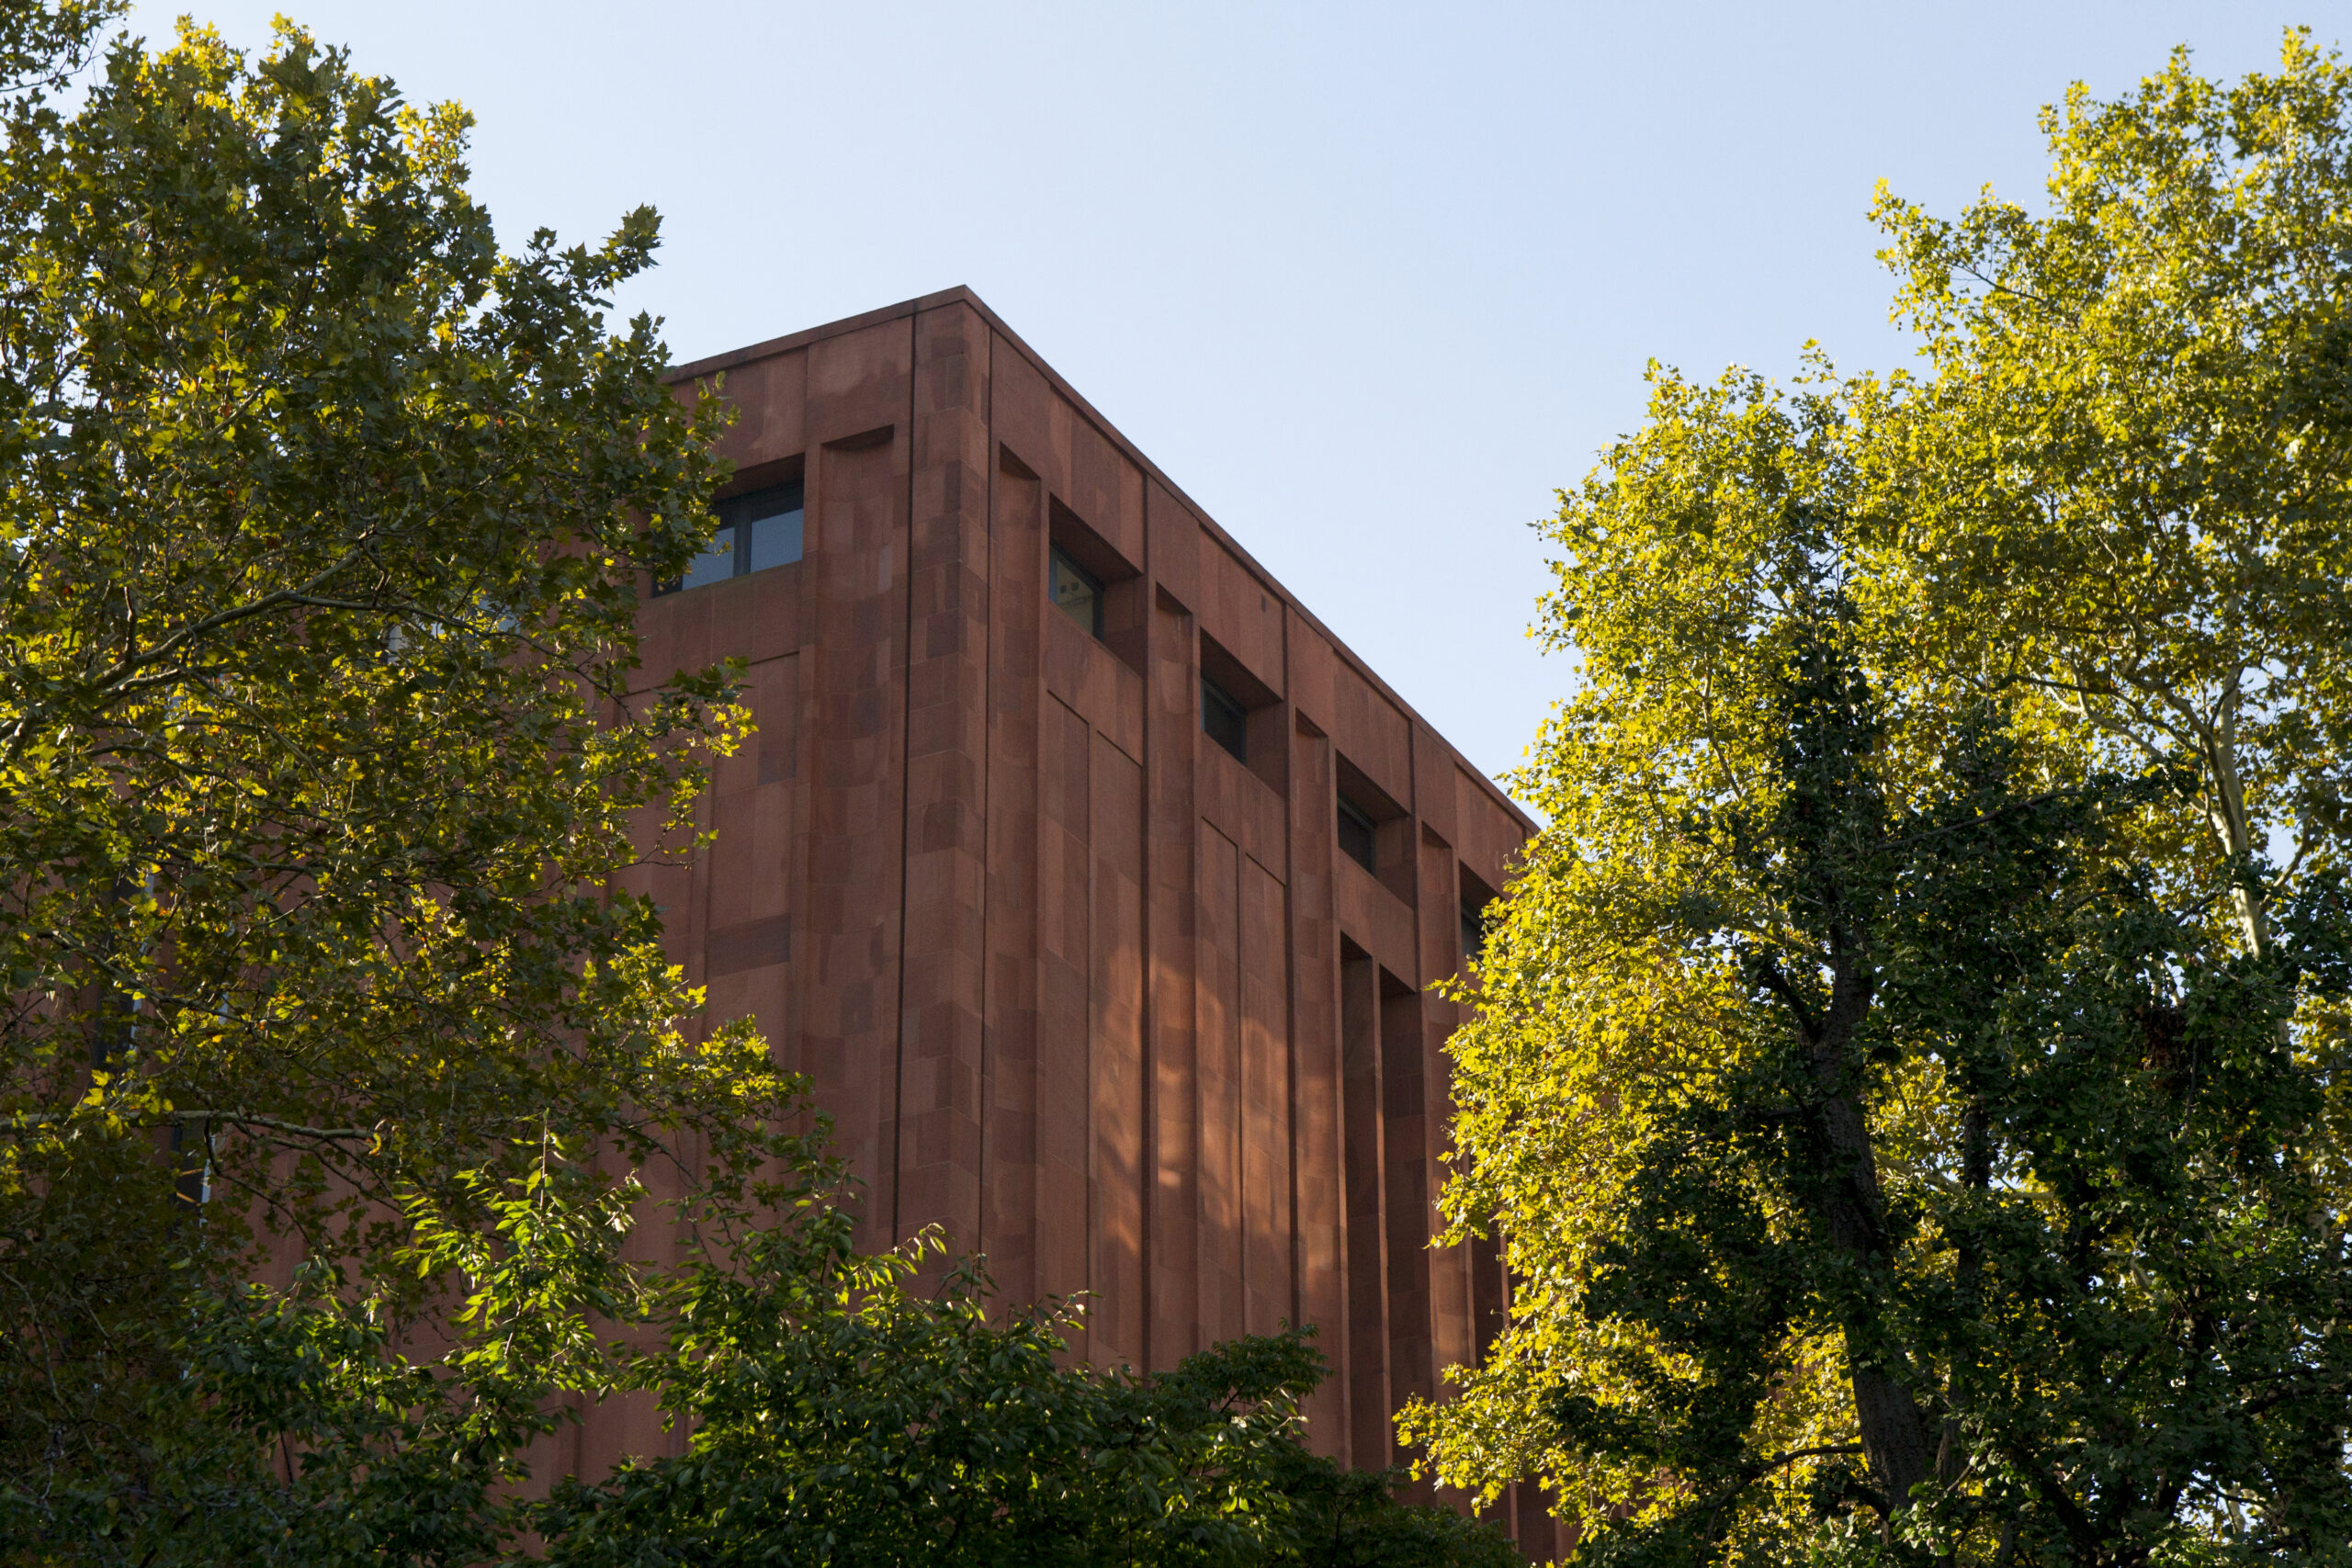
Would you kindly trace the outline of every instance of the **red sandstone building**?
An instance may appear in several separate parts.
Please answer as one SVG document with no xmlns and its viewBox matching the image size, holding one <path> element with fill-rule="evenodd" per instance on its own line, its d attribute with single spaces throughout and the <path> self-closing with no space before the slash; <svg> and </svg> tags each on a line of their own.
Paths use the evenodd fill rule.
<svg viewBox="0 0 2352 1568">
<path fill-rule="evenodd" d="M 1426 988 L 1459 968 L 1465 936 L 1531 822 L 967 290 L 955 289 L 683 367 L 680 381 L 717 378 L 740 412 L 725 448 L 737 466 L 715 552 L 641 612 L 650 673 L 742 658 L 757 737 L 715 777 L 712 856 L 644 876 L 715 1016 L 756 1015 L 786 1064 L 809 1075 L 866 1190 L 865 1242 L 883 1246 L 935 1222 L 959 1248 L 983 1250 L 1009 1299 L 1092 1294 L 1080 1351 L 1097 1361 L 1160 1369 L 1219 1338 L 1311 1323 L 1336 1371 L 1308 1407 L 1315 1445 L 1363 1467 L 1392 1461 L 1391 1412 L 1476 1354 L 1503 1313 L 1505 1276 L 1487 1248 L 1430 1249 L 1446 1109 L 1442 1045 L 1455 1011 Z M 1523 1544 L 1552 1544 L 1531 1496 Z"/>
</svg>

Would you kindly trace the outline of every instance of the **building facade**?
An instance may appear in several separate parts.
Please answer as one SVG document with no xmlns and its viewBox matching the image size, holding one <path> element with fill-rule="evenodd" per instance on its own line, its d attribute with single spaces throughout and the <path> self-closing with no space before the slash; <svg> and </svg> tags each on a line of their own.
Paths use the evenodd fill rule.
<svg viewBox="0 0 2352 1568">
<path fill-rule="evenodd" d="M 1157 1369 L 1224 1337 L 1312 1323 L 1336 1371 L 1307 1407 L 1316 1447 L 1363 1467 L 1392 1462 L 1392 1411 L 1476 1355 L 1504 1313 L 1504 1270 L 1485 1247 L 1431 1249 L 1453 1009 L 1427 987 L 1453 973 L 1530 821 L 967 291 L 958 288 L 681 367 L 678 381 L 718 383 L 736 410 L 720 544 L 678 584 L 650 585 L 639 623 L 649 675 L 741 658 L 757 737 L 718 769 L 707 807 L 717 850 L 691 864 L 640 872 L 714 1017 L 756 1016 L 786 1065 L 809 1075 L 865 1190 L 862 1241 L 877 1247 L 937 1224 L 958 1249 L 984 1251 L 1007 1298 L 1090 1294 L 1080 1354 Z M 1550 1529 L 1530 1498 L 1523 1543 Z"/>
</svg>

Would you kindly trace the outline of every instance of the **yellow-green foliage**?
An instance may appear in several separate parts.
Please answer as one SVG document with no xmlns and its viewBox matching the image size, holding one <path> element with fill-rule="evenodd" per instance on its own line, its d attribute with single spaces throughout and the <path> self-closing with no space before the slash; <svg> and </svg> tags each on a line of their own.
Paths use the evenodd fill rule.
<svg viewBox="0 0 2352 1568">
<path fill-rule="evenodd" d="M 607 330 L 605 296 L 651 260 L 653 214 L 634 212 L 601 248 L 502 251 L 464 187 L 464 114 L 413 107 L 288 26 L 256 61 L 187 26 L 162 52 L 117 44 L 70 115 L 51 95 L 85 58 L 109 7 L 53 0 L 0 13 L 0 1562 L 151 1568 L 428 1564 L 1305 1564 L 1500 1568 L 1517 1559 L 1501 1533 L 1309 1454 L 1296 1406 L 1324 1369 L 1303 1333 L 1231 1342 L 1151 1378 L 1068 1363 L 1063 1309 L 1000 1303 L 973 1261 L 919 1283 L 920 1246 L 863 1258 L 824 1126 L 749 1022 L 695 1025 L 704 998 L 664 957 L 660 911 L 615 886 L 642 852 L 690 852 L 707 767 L 746 732 L 725 673 L 637 670 L 639 588 L 674 576 L 709 541 L 718 403 L 674 396 L 651 321 Z M 690 1432 L 671 1458 L 567 1477 L 563 1420 L 602 1399 L 627 1399 Z"/>
<path fill-rule="evenodd" d="M 193 26 L 160 52 L 122 42 L 89 62 L 72 114 L 47 93 L 87 55 L 107 7 L 62 5 L 0 12 L 0 63 L 16 71 L 0 127 L 0 959 L 9 1001 L 0 1055 L 0 1557 L 72 1549 L 97 1561 L 251 1560 L 303 1509 L 301 1485 L 347 1488 L 338 1527 L 357 1542 L 466 1560 L 555 1393 L 606 1376 L 594 1321 L 633 1288 L 612 1244 L 629 1168 L 676 1156 L 723 1190 L 767 1172 L 823 1182 L 822 1161 L 775 1130 L 800 1103 L 752 1031 L 681 1033 L 700 1001 L 663 956 L 656 910 L 610 890 L 642 818 L 686 849 L 704 765 L 741 736 L 743 717 L 718 672 L 646 682 L 636 674 L 633 621 L 641 573 L 673 574 L 709 535 L 717 404 L 673 398 L 651 321 L 607 330 L 602 297 L 650 262 L 657 230 L 642 209 L 599 248 L 501 250 L 463 186 L 464 114 L 412 106 L 290 28 L 252 62 Z M 264 1386 L 246 1376 L 262 1366 L 351 1370 L 333 1416 L 306 1371 Z M 271 1258 L 305 1261 L 290 1290 L 246 1291 Z M 174 1548 L 170 1531 L 224 1518 L 232 1534 Z"/>
<path fill-rule="evenodd" d="M 1444 1201 L 1456 1229 L 1498 1232 L 1517 1280 L 1510 1330 L 1452 1401 L 1409 1408 L 1402 1425 L 1448 1482 L 1479 1490 L 1540 1474 L 1580 1523 L 1594 1560 L 1765 1562 L 1953 1554 L 1968 1562 L 2338 1561 L 2352 1517 L 2341 1432 L 2352 1419 L 2352 1345 L 2342 1324 L 2346 1208 L 2344 787 L 2352 641 L 2352 73 L 2292 34 L 2278 73 L 2216 86 L 2177 60 L 2132 97 L 2052 115 L 2050 216 L 1986 199 L 1951 225 L 1883 195 L 1902 310 L 1924 333 L 1927 372 L 1842 380 L 1820 359 L 1787 391 L 1736 370 L 1708 383 L 1654 368 L 1649 412 L 1545 528 L 1558 552 L 1536 633 L 1576 660 L 1577 681 L 1515 783 L 1547 822 L 1512 881 L 1464 995 L 1476 1011 L 1454 1040 L 1457 1167 Z"/>
</svg>

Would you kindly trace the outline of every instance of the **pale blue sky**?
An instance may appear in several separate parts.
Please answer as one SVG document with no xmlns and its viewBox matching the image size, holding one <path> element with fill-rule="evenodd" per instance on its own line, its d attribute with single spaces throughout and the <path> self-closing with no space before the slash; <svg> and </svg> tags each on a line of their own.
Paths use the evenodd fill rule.
<svg viewBox="0 0 2352 1568">
<path fill-rule="evenodd" d="M 1529 525 L 1640 414 L 1649 357 L 1704 374 L 1738 362 L 1783 377 L 1813 337 L 1847 367 L 1887 367 L 1910 352 L 1884 318 L 1888 290 L 1865 215 L 1875 180 L 1951 212 L 1982 185 L 2032 197 L 2046 168 L 2033 114 L 2075 78 L 2111 96 L 2188 42 L 2209 76 L 2269 66 L 2290 21 L 2334 43 L 2352 35 L 2352 5 L 2137 4 L 1279 5 L 550 4 L 515 0 L 214 0 L 195 14 L 254 46 L 279 6 L 417 100 L 457 97 L 479 116 L 473 182 L 511 243 L 542 224 L 589 240 L 639 201 L 664 214 L 664 264 L 620 301 L 662 315 L 675 356 L 688 359 L 959 283 L 973 288 L 1479 765 L 1510 767 L 1568 674 L 1523 638 L 1543 572 Z M 147 4 L 132 24 L 160 41 L 180 6 Z"/>
</svg>

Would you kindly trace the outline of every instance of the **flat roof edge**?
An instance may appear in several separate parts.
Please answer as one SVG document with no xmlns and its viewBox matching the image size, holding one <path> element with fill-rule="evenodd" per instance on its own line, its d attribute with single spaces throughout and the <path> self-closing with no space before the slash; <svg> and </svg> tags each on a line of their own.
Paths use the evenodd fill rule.
<svg viewBox="0 0 2352 1568">
<path fill-rule="evenodd" d="M 1427 729 L 1533 837 L 1541 828 L 1516 801 L 1394 689 L 1182 488 L 1107 419 L 968 287 L 957 286 L 673 367 L 663 379 L 673 385 L 710 376 L 830 338 L 954 305 L 968 306 L 1006 340 L 1114 446 L 1171 492 L 1271 592 L 1277 594 L 1330 644 L 1337 655 L 1413 722 Z"/>
</svg>

